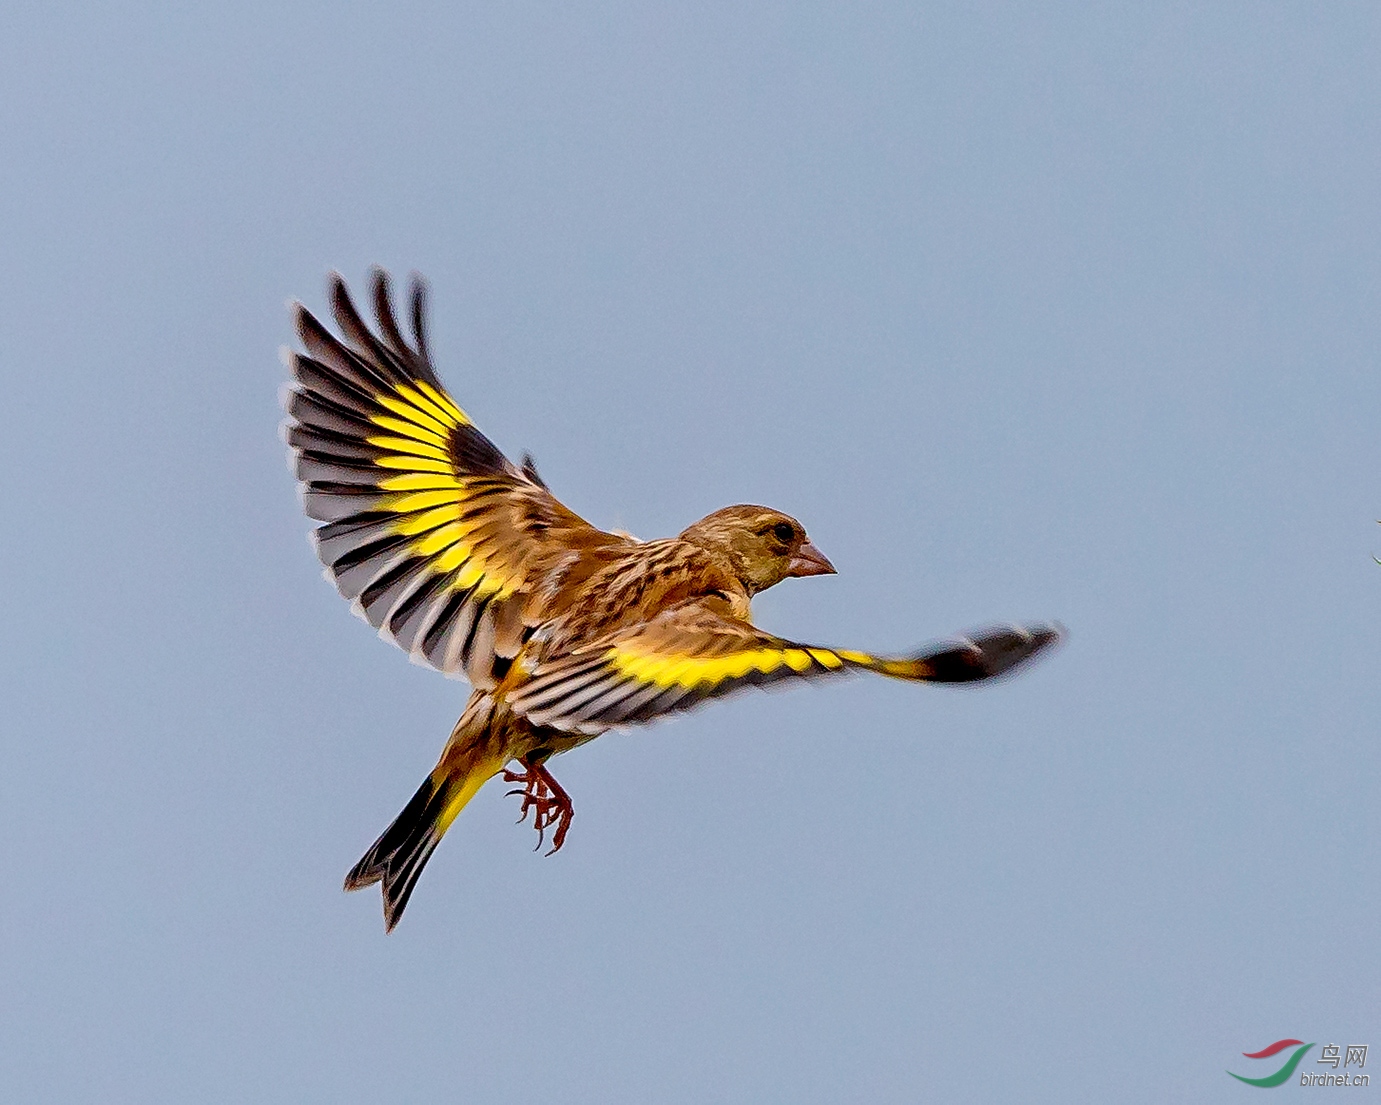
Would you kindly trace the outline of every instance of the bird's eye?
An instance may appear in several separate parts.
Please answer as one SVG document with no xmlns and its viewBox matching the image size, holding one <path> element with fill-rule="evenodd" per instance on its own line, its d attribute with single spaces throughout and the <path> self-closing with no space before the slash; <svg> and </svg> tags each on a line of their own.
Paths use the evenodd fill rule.
<svg viewBox="0 0 1381 1105">
<path fill-rule="evenodd" d="M 775 538 L 783 544 L 790 544 L 796 535 L 794 529 L 790 524 L 782 522 L 774 525 L 772 531 Z"/>
</svg>

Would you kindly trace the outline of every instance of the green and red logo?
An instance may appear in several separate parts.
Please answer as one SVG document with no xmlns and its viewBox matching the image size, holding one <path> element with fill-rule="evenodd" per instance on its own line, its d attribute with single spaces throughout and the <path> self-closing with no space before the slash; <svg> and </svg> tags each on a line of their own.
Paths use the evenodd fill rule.
<svg viewBox="0 0 1381 1105">
<path fill-rule="evenodd" d="M 1243 1053 L 1244 1057 L 1251 1059 L 1265 1059 L 1275 1056 L 1286 1049 L 1292 1047 L 1297 1048 L 1275 1073 L 1261 1078 L 1251 1078 L 1228 1071 L 1231 1076 L 1246 1084 L 1262 1088 L 1270 1088 L 1280 1086 L 1292 1076 L 1306 1053 L 1316 1045 L 1313 1043 L 1305 1044 L 1299 1039 L 1281 1039 L 1256 1052 Z"/>
</svg>

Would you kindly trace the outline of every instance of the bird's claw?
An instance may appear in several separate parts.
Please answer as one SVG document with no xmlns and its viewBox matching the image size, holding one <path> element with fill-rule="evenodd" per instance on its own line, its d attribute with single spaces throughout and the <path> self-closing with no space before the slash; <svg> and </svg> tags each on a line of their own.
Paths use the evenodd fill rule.
<svg viewBox="0 0 1381 1105">
<path fill-rule="evenodd" d="M 522 799 L 518 824 L 526 821 L 529 810 L 533 812 L 533 822 L 540 838 L 534 850 L 540 849 L 545 842 L 545 833 L 548 828 L 554 828 L 552 848 L 545 854 L 552 855 L 562 847 L 573 816 L 573 807 L 568 795 L 540 763 L 522 761 L 525 771 L 517 772 L 505 769 L 503 775 L 504 782 L 522 782 L 523 787 L 510 790 L 506 795 L 520 795 Z"/>
</svg>

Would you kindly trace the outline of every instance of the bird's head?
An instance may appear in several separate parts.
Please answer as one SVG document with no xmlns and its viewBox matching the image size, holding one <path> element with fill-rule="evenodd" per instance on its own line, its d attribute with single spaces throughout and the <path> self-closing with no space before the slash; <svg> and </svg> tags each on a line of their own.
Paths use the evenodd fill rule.
<svg viewBox="0 0 1381 1105">
<path fill-rule="evenodd" d="M 729 559 L 737 576 L 751 594 L 760 592 L 788 577 L 831 574 L 836 571 L 829 561 L 809 540 L 802 524 L 784 513 L 760 506 L 740 505 L 721 509 L 698 521 L 680 535 L 681 539 L 719 553 Z"/>
</svg>

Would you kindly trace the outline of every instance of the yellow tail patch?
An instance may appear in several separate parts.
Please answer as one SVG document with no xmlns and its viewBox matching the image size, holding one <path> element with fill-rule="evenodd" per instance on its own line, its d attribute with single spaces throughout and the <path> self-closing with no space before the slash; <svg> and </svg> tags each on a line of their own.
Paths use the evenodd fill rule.
<svg viewBox="0 0 1381 1105">
<path fill-rule="evenodd" d="M 502 769 L 506 761 L 506 757 L 494 757 L 479 761 L 471 766 L 459 786 L 450 794 L 439 818 L 437 827 L 440 834 L 445 833 L 461 811 L 478 792 L 485 783 Z M 433 781 L 438 787 L 445 786 L 452 780 L 449 774 Z"/>
</svg>

